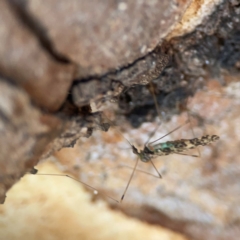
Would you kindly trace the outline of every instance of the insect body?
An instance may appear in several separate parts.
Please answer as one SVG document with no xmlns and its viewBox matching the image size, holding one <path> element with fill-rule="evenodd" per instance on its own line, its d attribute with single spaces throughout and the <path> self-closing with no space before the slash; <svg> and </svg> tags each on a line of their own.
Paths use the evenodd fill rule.
<svg viewBox="0 0 240 240">
<path fill-rule="evenodd" d="M 136 147 L 135 146 L 131 144 L 132 149 L 133 153 L 137 155 L 138 157 L 127 185 L 123 194 L 121 198 L 120 202 L 122 202 L 124 198 L 130 183 L 134 175 L 134 173 L 137 168 L 138 163 L 139 159 L 143 162 L 150 162 L 155 169 L 157 173 L 159 178 L 163 178 L 159 172 L 152 161 L 153 158 L 160 156 L 165 156 L 171 154 L 182 154 L 182 152 L 187 151 L 187 150 L 196 148 L 199 146 L 205 146 L 209 144 L 218 140 L 220 136 L 214 135 L 209 135 L 203 136 L 200 138 L 186 139 L 182 139 L 173 141 L 169 141 L 152 145 L 152 143 L 153 143 L 159 140 L 177 129 L 181 127 L 180 125 L 179 127 L 175 129 L 159 139 L 156 140 L 148 144 L 145 144 L 143 150 L 138 151 Z M 189 155 L 194 157 L 198 157 L 200 156 L 194 155 Z"/>
<path fill-rule="evenodd" d="M 131 147 L 133 153 L 137 155 L 137 159 L 133 168 L 131 166 L 132 172 L 120 201 L 105 194 L 101 194 L 106 196 L 116 202 L 120 204 L 123 200 L 136 170 L 142 172 L 149 174 L 149 173 L 137 169 L 137 167 L 139 160 L 146 163 L 150 162 L 155 170 L 158 176 L 156 177 L 160 178 L 162 177 L 152 160 L 153 159 L 160 156 L 165 156 L 173 154 L 186 155 L 195 157 L 199 157 L 201 155 L 191 155 L 182 153 L 191 149 L 195 149 L 199 146 L 205 146 L 210 144 L 218 140 L 220 136 L 214 135 L 206 135 L 199 138 L 186 139 L 182 139 L 157 143 L 161 139 L 179 129 L 184 125 L 190 122 L 189 118 L 185 123 L 169 132 L 162 137 L 156 140 L 149 143 L 149 140 L 145 143 L 143 149 L 139 151 L 137 148 L 126 139 Z M 80 182 L 90 189 L 94 190 L 94 192 L 98 192 L 97 189 L 83 182 L 68 175 L 64 174 L 46 174 L 40 173 L 37 175 L 46 175 L 65 176 L 74 180 Z M 155 95 L 153 95 L 156 109 L 159 116 L 161 115 L 160 112 Z M 156 133 L 158 128 L 160 125 L 150 134 L 151 138 L 153 137 L 154 133 Z M 36 174 L 36 170 L 31 173 Z"/>
<path fill-rule="evenodd" d="M 138 155 L 141 161 L 146 162 L 150 161 L 153 158 L 160 156 L 165 156 L 171 154 L 177 154 L 181 153 L 190 149 L 193 149 L 199 146 L 205 146 L 209 144 L 218 140 L 220 136 L 214 135 L 205 135 L 207 136 L 203 136 L 200 138 L 186 139 L 182 139 L 173 141 L 169 141 L 152 145 L 151 144 L 145 145 L 144 149 L 139 152 L 138 151 L 135 146 L 132 146 L 133 152 L 134 154 Z"/>
</svg>

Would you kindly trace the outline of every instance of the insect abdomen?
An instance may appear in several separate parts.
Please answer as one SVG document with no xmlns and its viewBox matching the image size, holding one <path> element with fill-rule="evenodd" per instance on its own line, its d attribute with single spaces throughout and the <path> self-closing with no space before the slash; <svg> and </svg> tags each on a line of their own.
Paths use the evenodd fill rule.
<svg viewBox="0 0 240 240">
<path fill-rule="evenodd" d="M 152 147 L 157 155 L 167 155 L 173 153 L 187 151 L 187 150 L 196 148 L 198 146 L 204 146 L 216 141 L 219 139 L 219 136 L 215 135 L 207 135 L 205 136 L 200 137 L 202 138 L 186 139 L 182 139 L 173 141 L 169 141 L 162 143 L 157 144 L 152 146 Z"/>
</svg>

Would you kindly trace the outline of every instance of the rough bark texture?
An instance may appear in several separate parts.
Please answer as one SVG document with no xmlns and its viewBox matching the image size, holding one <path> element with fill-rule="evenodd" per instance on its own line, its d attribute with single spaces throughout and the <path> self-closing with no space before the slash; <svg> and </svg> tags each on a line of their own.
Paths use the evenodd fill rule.
<svg viewBox="0 0 240 240">
<path fill-rule="evenodd" d="M 184 234 L 192 239 L 238 239 L 240 218 L 238 204 L 240 200 L 238 147 L 240 140 L 237 132 L 239 119 L 238 104 L 238 83 L 240 64 L 240 4 L 239 0 L 223 1 L 182 1 L 178 0 L 166 1 L 132 1 L 127 2 L 105 1 L 48 1 L 44 4 L 40 1 L 8 1 L 0 0 L 0 93 L 0 176 L 1 180 L 0 191 L 1 202 L 4 202 L 6 191 L 21 177 L 35 166 L 38 161 L 65 147 L 76 147 L 61 151 L 57 154 L 58 160 L 72 174 L 106 193 L 119 199 L 129 177 L 131 170 L 118 166 L 124 163 L 128 165 L 132 158 L 126 150 L 120 150 L 123 138 L 109 130 L 105 135 L 99 133 L 88 142 L 81 137 L 90 137 L 95 129 L 107 131 L 112 123 L 100 112 L 93 112 L 94 107 L 104 107 L 116 125 L 121 126 L 121 131 L 129 134 L 131 141 L 133 137 L 147 139 L 146 135 L 156 127 L 156 123 L 142 128 L 138 132 L 132 128 L 153 120 L 157 113 L 152 95 L 155 95 L 161 114 L 161 121 L 170 121 L 158 131 L 171 130 L 186 120 L 187 114 L 181 113 L 189 109 L 195 119 L 192 124 L 195 131 L 199 136 L 204 133 L 220 135 L 222 140 L 217 144 L 203 149 L 201 158 L 197 158 L 187 161 L 185 156 L 177 156 L 166 160 L 170 164 L 155 163 L 165 177 L 161 180 L 138 173 L 121 206 L 112 204 L 112 207 L 120 209 L 130 216 L 134 216 L 150 223 L 159 224 Z M 206 84 L 210 91 L 218 90 L 219 96 L 203 92 L 196 94 L 191 102 L 189 97 Z M 191 126 L 187 127 L 174 135 L 174 139 L 191 137 Z M 114 107 L 106 102 L 114 102 L 119 107 Z M 116 168 L 113 173 L 105 169 Z M 80 138 L 82 142 L 75 143 Z M 172 117 L 176 113 L 181 115 Z M 92 177 L 88 173 L 94 173 Z"/>
<path fill-rule="evenodd" d="M 169 31 L 183 13 L 188 3 L 187 1 L 168 1 L 160 2 L 152 1 L 129 3 L 124 3 L 112 1 L 105 2 L 63 1 L 50 1 L 46 4 L 36 1 L 5 1 L 0 1 L 1 20 L 2 24 L 0 34 L 1 43 L 0 50 L 0 73 L 2 77 L 2 81 L 11 82 L 19 89 L 28 101 L 24 110 L 34 109 L 40 113 L 39 118 L 47 114 L 50 119 L 58 118 L 60 131 L 53 137 L 52 132 L 58 126 L 54 124 L 45 138 L 49 140 L 41 148 L 37 149 L 38 155 L 33 154 L 32 160 L 26 153 L 20 156 L 20 165 L 28 168 L 15 172 L 12 168 L 13 180 L 5 184 L 3 180 L 2 200 L 6 190 L 23 174 L 36 164 L 41 154 L 45 157 L 63 147 L 72 146 L 80 136 L 90 136 L 93 129 L 98 128 L 106 131 L 110 125 L 98 113 L 92 114 L 88 105 L 100 99 L 100 103 L 106 96 L 112 98 L 118 96 L 125 86 L 129 87 L 135 84 L 146 84 L 159 75 L 168 62 L 169 57 L 159 48 L 148 55 Z M 23 129 L 19 126 L 7 134 L 13 138 L 16 133 L 24 134 Z M 26 115 L 26 125 L 37 124 L 34 116 Z M 15 158 L 10 156 L 9 168 L 15 164 Z M 23 147 L 17 142 L 15 146 L 10 145 L 14 150 Z M 3 166 L 7 160 L 3 156 L 2 161 Z M 8 176 L 8 173 L 3 171 L 2 176 Z M 158 10 L 161 6 L 162 10 L 160 17 Z M 3 112 L 3 127 L 5 116 L 6 112 Z M 11 115 L 10 121 L 17 116 Z M 4 144 L 0 147 L 4 148 Z"/>
</svg>

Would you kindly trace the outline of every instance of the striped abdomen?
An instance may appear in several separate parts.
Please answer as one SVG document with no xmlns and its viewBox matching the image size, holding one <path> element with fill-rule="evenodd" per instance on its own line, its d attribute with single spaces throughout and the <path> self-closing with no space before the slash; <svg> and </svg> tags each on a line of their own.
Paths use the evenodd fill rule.
<svg viewBox="0 0 240 240">
<path fill-rule="evenodd" d="M 182 139 L 173 141 L 169 141 L 161 143 L 156 144 L 152 146 L 148 146 L 149 149 L 154 152 L 154 154 L 158 155 L 159 156 L 164 155 L 168 155 L 172 153 L 174 153 L 186 151 L 190 149 L 193 149 L 199 146 L 204 146 L 216 141 L 219 139 L 219 136 L 215 135 L 207 135 L 205 136 L 200 137 L 202 138 L 186 139 Z"/>
</svg>

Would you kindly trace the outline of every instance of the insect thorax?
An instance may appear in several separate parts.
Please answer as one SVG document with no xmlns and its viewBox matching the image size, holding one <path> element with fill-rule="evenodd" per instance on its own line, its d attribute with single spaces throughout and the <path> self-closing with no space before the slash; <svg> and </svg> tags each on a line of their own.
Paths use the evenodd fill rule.
<svg viewBox="0 0 240 240">
<path fill-rule="evenodd" d="M 144 162 L 149 162 L 154 156 L 154 152 L 151 150 L 150 150 L 148 146 L 144 146 L 144 149 L 140 151 L 139 156 L 141 161 Z"/>
</svg>

